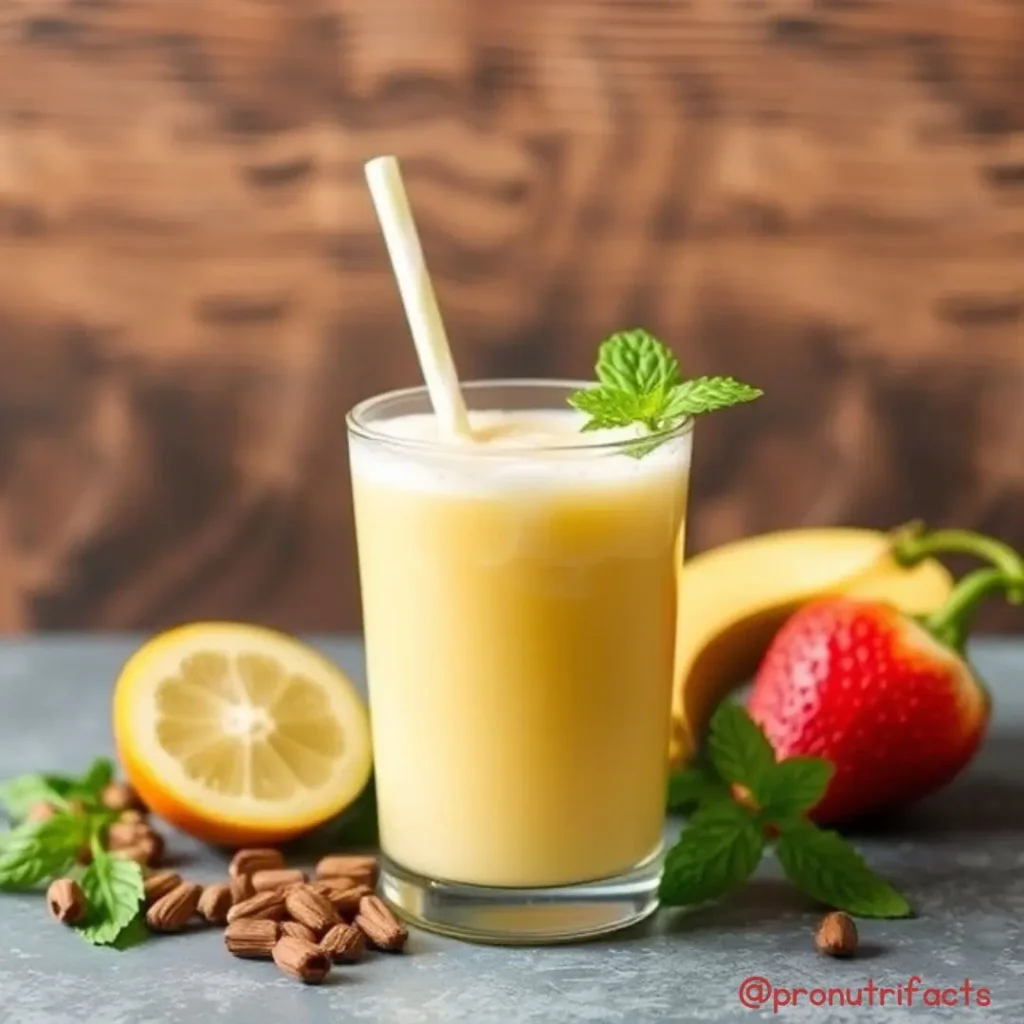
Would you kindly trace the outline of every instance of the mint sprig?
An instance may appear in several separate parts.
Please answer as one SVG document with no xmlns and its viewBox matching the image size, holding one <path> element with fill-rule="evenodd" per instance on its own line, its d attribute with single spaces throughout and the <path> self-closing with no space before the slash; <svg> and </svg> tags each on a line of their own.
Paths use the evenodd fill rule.
<svg viewBox="0 0 1024 1024">
<path fill-rule="evenodd" d="M 600 345 L 596 367 L 598 385 L 572 393 L 568 403 L 589 417 L 582 428 L 586 431 L 622 427 L 638 424 L 653 433 L 670 430 L 686 418 L 719 410 L 760 397 L 761 391 L 731 377 L 702 377 L 690 380 L 684 380 L 675 356 L 667 346 L 642 328 L 615 333 Z M 645 446 L 641 454 L 651 449 Z"/>
<path fill-rule="evenodd" d="M 754 872 L 766 849 L 773 847 L 784 873 L 799 890 L 822 903 L 861 917 L 897 918 L 913 915 L 907 900 L 871 870 L 858 852 L 837 833 L 820 829 L 805 817 L 825 795 L 834 767 L 822 758 L 796 757 L 778 761 L 764 733 L 741 706 L 727 701 L 718 707 L 710 722 L 707 746 L 711 767 L 692 768 L 671 777 L 669 785 L 669 809 L 694 808 L 677 842 L 666 855 L 660 895 L 664 905 L 686 905 L 717 898 L 740 886 Z"/>
<path fill-rule="evenodd" d="M 10 831 L 0 833 L 0 891 L 33 891 L 62 876 L 77 878 L 87 901 L 87 917 L 75 930 L 91 944 L 119 947 L 139 922 L 144 891 L 142 867 L 134 861 L 109 854 L 101 841 L 106 829 L 118 815 L 102 805 L 103 790 L 113 781 L 114 765 L 108 758 L 97 758 L 81 776 L 34 773 L 21 775 L 0 784 L 0 807 L 16 826 Z M 34 806 L 46 803 L 55 813 L 42 821 L 25 820 Z M 84 869 L 79 862 L 83 851 L 90 850 L 91 861 Z"/>
<path fill-rule="evenodd" d="M 88 840 L 88 823 L 85 817 L 65 811 L 41 822 L 28 822 L 19 826 L 10 833 L 0 856 L 0 890 L 29 890 L 62 875 L 73 865 L 79 853 Z"/>
<path fill-rule="evenodd" d="M 96 758 L 81 776 L 57 774 L 27 773 L 0 782 L 0 809 L 15 823 L 22 821 L 37 804 L 48 804 L 55 809 L 66 809 L 70 800 L 77 800 L 89 807 L 100 807 L 103 790 L 113 780 L 114 770 L 113 762 L 107 758 Z"/>
</svg>

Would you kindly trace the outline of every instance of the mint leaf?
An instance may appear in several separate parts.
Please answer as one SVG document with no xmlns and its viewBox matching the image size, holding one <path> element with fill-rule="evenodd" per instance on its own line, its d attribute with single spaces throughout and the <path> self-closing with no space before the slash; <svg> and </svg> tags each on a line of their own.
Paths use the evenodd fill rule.
<svg viewBox="0 0 1024 1024">
<path fill-rule="evenodd" d="M 672 773 L 669 778 L 667 804 L 668 811 L 681 812 L 716 799 L 729 798 L 729 791 L 720 781 L 699 768 L 691 768 Z"/>
<path fill-rule="evenodd" d="M 73 796 L 98 803 L 104 789 L 114 780 L 114 763 L 108 758 L 96 758 L 84 774 L 81 779 L 75 780 L 71 788 Z"/>
<path fill-rule="evenodd" d="M 660 899 L 666 905 L 687 905 L 717 898 L 746 881 L 759 863 L 764 847 L 764 838 L 753 817 L 736 803 L 726 800 L 698 810 L 689 819 L 677 843 L 667 852 L 660 889 Z"/>
<path fill-rule="evenodd" d="M 635 329 L 614 334 L 600 344 L 596 369 L 599 385 L 574 392 L 568 399 L 570 405 L 588 415 L 581 430 L 588 431 L 638 424 L 655 433 L 671 430 L 686 417 L 717 410 L 741 402 L 751 401 L 761 395 L 761 391 L 730 377 L 705 377 L 683 382 L 677 360 L 670 349 L 643 329 Z M 628 446 L 624 453 L 640 458 L 658 446 L 660 440 Z"/>
<path fill-rule="evenodd" d="M 834 766 L 825 759 L 807 756 L 794 756 L 779 762 L 773 766 L 762 783 L 760 797 L 762 809 L 769 818 L 783 818 L 801 815 L 812 809 L 822 798 L 834 773 Z"/>
<path fill-rule="evenodd" d="M 44 821 L 26 823 L 10 832 L 0 857 L 0 889 L 15 890 L 29 889 L 64 873 L 73 863 L 88 838 L 89 826 L 85 817 L 68 813 L 61 813 Z"/>
<path fill-rule="evenodd" d="M 760 728 L 741 705 L 726 700 L 718 706 L 710 720 L 707 744 L 711 761 L 719 775 L 726 781 L 743 785 L 750 790 L 759 804 L 765 802 L 762 790 L 769 775 L 776 766 L 774 751 Z"/>
<path fill-rule="evenodd" d="M 912 916 L 912 910 L 907 900 L 871 870 L 858 852 L 835 832 L 821 830 L 806 820 L 799 819 L 781 823 L 782 830 L 775 847 L 777 857 L 787 877 L 803 892 L 822 903 L 858 916 L 874 918 L 899 918 Z"/>
<path fill-rule="evenodd" d="M 104 788 L 114 779 L 114 763 L 108 758 L 96 758 L 81 777 L 59 774 L 28 773 L 0 782 L 0 805 L 11 820 L 20 822 L 36 804 L 47 803 L 59 809 L 65 808 L 70 799 L 80 799 L 93 803 L 98 803 Z"/>
<path fill-rule="evenodd" d="M 139 912 L 109 945 L 112 949 L 123 951 L 146 942 L 152 936 L 146 924 L 144 914 Z"/>
<path fill-rule="evenodd" d="M 671 419 L 708 413 L 755 400 L 763 395 L 762 391 L 733 378 L 725 376 L 714 377 L 706 376 L 680 383 L 674 386 L 668 394 L 661 411 L 661 417 Z"/>
<path fill-rule="evenodd" d="M 637 419 L 641 411 L 641 404 L 637 395 L 622 391 L 600 388 L 593 388 L 588 390 L 577 391 L 568 399 L 571 406 L 587 414 L 590 418 L 589 422 L 584 426 L 583 430 L 605 429 L 628 425 Z"/>
<path fill-rule="evenodd" d="M 111 856 L 96 845 L 92 862 L 82 874 L 80 882 L 88 909 L 86 920 L 76 929 L 83 938 L 96 945 L 111 945 L 136 920 L 144 896 L 143 875 L 141 867 L 133 861 Z"/>
<path fill-rule="evenodd" d="M 14 822 L 18 822 L 25 818 L 34 806 L 40 803 L 48 803 L 57 808 L 65 807 L 64 795 L 67 791 L 68 786 L 62 786 L 61 782 L 71 783 L 63 778 L 33 773 L 20 775 L 0 783 L 0 805 L 8 817 Z"/>
<path fill-rule="evenodd" d="M 597 378 L 605 387 L 641 395 L 647 395 L 658 392 L 662 394 L 682 380 L 677 361 L 672 351 L 642 328 L 615 333 L 600 345 L 596 370 Z"/>
</svg>

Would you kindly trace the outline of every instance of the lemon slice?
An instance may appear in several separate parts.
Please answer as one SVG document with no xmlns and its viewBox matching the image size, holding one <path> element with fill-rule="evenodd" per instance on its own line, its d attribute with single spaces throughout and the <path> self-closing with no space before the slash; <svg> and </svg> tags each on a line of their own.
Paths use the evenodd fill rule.
<svg viewBox="0 0 1024 1024">
<path fill-rule="evenodd" d="M 198 623 L 164 632 L 147 642 L 127 662 L 116 683 L 113 705 L 114 738 L 126 776 L 152 811 L 203 841 L 229 845 L 279 842 L 306 831 L 339 813 L 355 800 L 368 781 L 371 768 L 371 746 L 367 707 L 349 679 L 323 656 L 297 640 L 268 629 L 237 623 Z"/>
</svg>

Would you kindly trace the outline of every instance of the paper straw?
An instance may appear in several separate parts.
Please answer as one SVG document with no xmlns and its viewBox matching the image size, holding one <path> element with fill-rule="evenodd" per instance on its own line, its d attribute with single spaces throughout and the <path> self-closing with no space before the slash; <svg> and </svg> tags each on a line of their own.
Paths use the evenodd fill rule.
<svg viewBox="0 0 1024 1024">
<path fill-rule="evenodd" d="M 383 234 L 425 382 L 442 434 L 450 439 L 470 439 L 471 435 L 466 409 L 447 337 L 396 158 L 392 156 L 382 156 L 365 163 L 365 174 Z"/>
</svg>

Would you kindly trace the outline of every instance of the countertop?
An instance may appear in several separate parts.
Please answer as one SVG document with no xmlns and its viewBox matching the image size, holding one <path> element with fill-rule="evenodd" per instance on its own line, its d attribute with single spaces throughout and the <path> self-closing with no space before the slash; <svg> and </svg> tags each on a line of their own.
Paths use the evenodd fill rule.
<svg viewBox="0 0 1024 1024">
<path fill-rule="evenodd" d="M 335 969 L 330 985 L 307 989 L 281 976 L 270 964 L 234 960 L 224 952 L 219 929 L 160 938 L 123 952 L 95 949 L 48 919 L 40 896 L 0 895 L 0 1022 L 15 1024 L 234 1024 L 283 1021 L 296 1024 L 354 1021 L 378 1024 L 567 1024 L 571 1022 L 734 1022 L 766 1019 L 830 1022 L 975 1019 L 1020 1024 L 1024 1013 L 1024 641 L 988 640 L 973 645 L 974 662 L 993 689 L 997 711 L 986 747 L 969 770 L 948 789 L 889 825 L 851 836 L 870 861 L 913 899 L 917 920 L 861 923 L 862 955 L 846 962 L 815 955 L 810 937 L 819 912 L 782 881 L 773 862 L 764 864 L 752 884 L 724 904 L 688 912 L 665 912 L 629 933 L 582 945 L 516 950 L 467 945 L 414 931 L 404 956 L 377 956 L 355 967 Z M 67 637 L 0 642 L 0 778 L 26 770 L 82 770 L 91 757 L 111 750 L 108 704 L 112 679 L 138 639 Z M 169 844 L 183 872 L 201 881 L 222 876 L 226 858 L 172 833 Z M 763 976 L 779 990 L 806 989 L 795 1005 L 745 1010 L 737 992 L 748 976 Z M 358 640 L 313 640 L 362 683 L 364 665 Z M 902 985 L 914 974 L 922 979 L 912 1007 L 899 1006 L 894 991 L 881 1008 L 879 988 Z M 965 981 L 990 991 L 991 1006 L 980 1008 L 974 992 L 967 1010 L 962 990 Z M 860 987 L 861 1007 L 839 1007 L 837 989 L 856 998 Z M 945 1007 L 921 1005 L 931 987 L 930 1001 L 945 998 Z M 832 1006 L 810 1005 L 828 997 Z"/>
</svg>

